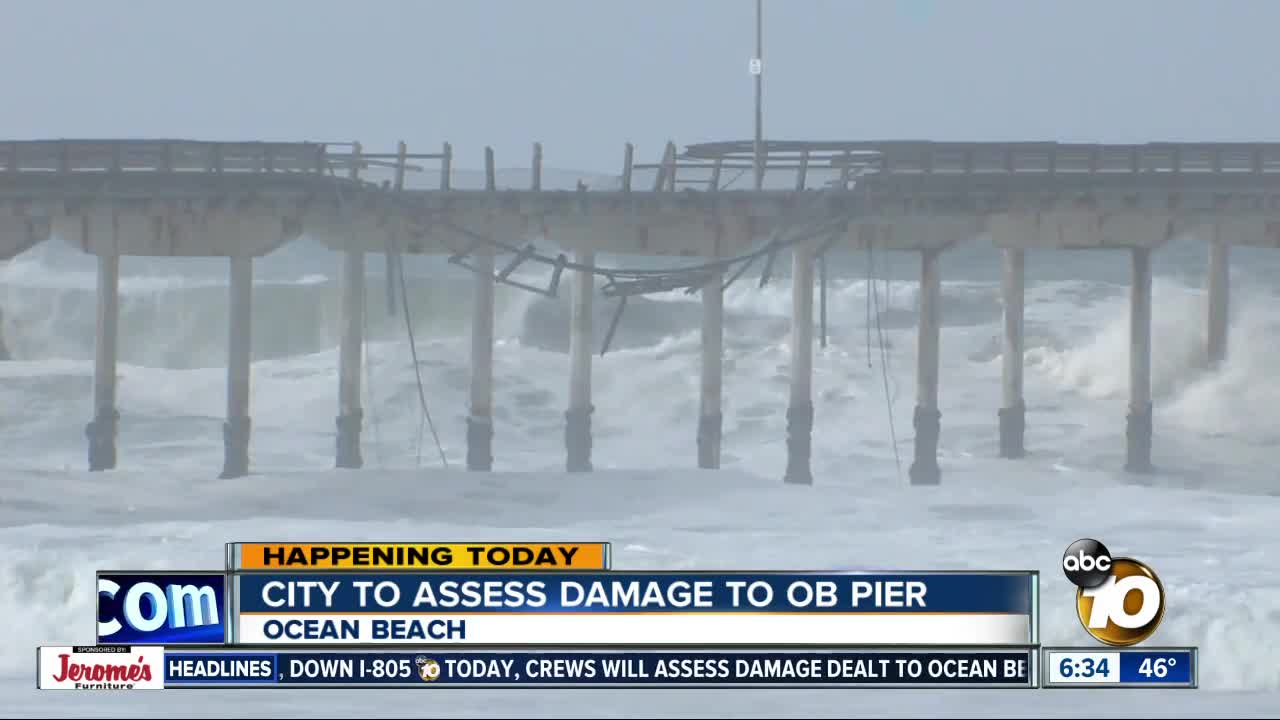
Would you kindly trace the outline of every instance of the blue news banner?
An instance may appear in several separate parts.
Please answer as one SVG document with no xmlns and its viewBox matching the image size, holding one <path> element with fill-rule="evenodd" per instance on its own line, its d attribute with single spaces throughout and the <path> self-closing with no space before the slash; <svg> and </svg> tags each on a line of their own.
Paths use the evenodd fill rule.
<svg viewBox="0 0 1280 720">
<path fill-rule="evenodd" d="M 1034 649 L 804 651 L 768 650 L 485 651 L 271 651 L 255 650 L 165 651 L 165 688 L 442 687 L 858 687 L 1035 687 Z"/>
<path fill-rule="evenodd" d="M 615 612 L 620 613 L 678 611 L 716 613 L 732 612 L 897 613 L 986 613 L 1034 615 L 1034 573 L 958 573 L 732 572 L 606 571 L 593 573 L 482 572 L 374 573 L 248 573 L 235 575 L 237 610 L 243 613 L 303 612 L 413 612 L 426 608 L 461 610 L 471 613 Z"/>
<path fill-rule="evenodd" d="M 1085 687 L 1170 688 L 1175 687 L 1193 688 L 1198 686 L 1198 649 L 1193 647 L 1057 648 L 1043 648 L 1042 678 L 1044 688 Z"/>
<path fill-rule="evenodd" d="M 1028 573 L 608 572 L 590 573 L 247 573 L 234 575 L 230 642 L 237 645 L 360 644 L 404 645 L 457 644 L 497 647 L 597 646 L 602 647 L 666 646 L 715 647 L 728 645 L 755 646 L 1016 646 L 1036 644 L 1035 575 Z"/>
<path fill-rule="evenodd" d="M 1126 651 L 1121 654 L 1119 683 L 1129 685 L 1146 685 L 1167 686 L 1180 685 L 1189 686 L 1194 684 L 1197 653 L 1190 649 L 1173 651 Z"/>
</svg>

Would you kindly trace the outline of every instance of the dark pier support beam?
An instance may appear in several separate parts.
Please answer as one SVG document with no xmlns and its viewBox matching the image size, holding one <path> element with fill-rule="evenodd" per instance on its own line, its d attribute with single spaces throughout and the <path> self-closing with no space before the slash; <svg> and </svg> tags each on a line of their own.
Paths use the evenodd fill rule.
<svg viewBox="0 0 1280 720">
<path fill-rule="evenodd" d="M 493 460 L 492 446 L 493 434 L 493 371 L 495 287 L 494 276 L 495 263 L 493 245 L 486 244 L 477 249 L 473 257 L 476 265 L 471 346 L 471 360 L 470 413 L 467 419 L 467 468 L 471 471 L 491 471 Z"/>
<path fill-rule="evenodd" d="M 1132 273 L 1130 301 L 1130 398 L 1126 426 L 1127 445 L 1125 471 L 1143 474 L 1152 470 L 1153 407 L 1151 399 L 1151 347 L 1152 291 L 1151 250 L 1147 248 L 1132 248 Z"/>
<path fill-rule="evenodd" d="M 365 255 L 364 250 L 350 249 L 345 251 L 342 279 L 341 320 L 341 335 L 339 353 L 339 410 L 337 418 L 336 467 L 348 469 L 362 468 L 361 437 L 363 412 L 361 402 L 361 378 L 366 290 Z M 388 276 L 389 284 L 395 276 Z"/>
<path fill-rule="evenodd" d="M 1226 359 L 1228 340 L 1229 308 L 1230 283 L 1229 276 L 1230 245 L 1218 236 L 1209 244 L 1208 281 L 1208 297 L 1207 364 L 1211 367 L 1218 367 Z"/>
<path fill-rule="evenodd" d="M 915 430 L 914 460 L 909 469 L 909 477 L 911 485 L 936 485 L 940 483 L 940 471 L 937 460 L 937 451 L 940 432 L 940 412 L 938 403 L 940 334 L 940 276 L 938 266 L 941 249 L 924 249 L 922 253 L 919 298 L 918 360 L 917 365 L 917 403 L 914 411 L 913 422 Z"/>
<path fill-rule="evenodd" d="M 115 469 L 117 462 L 116 444 L 119 415 L 117 407 L 117 362 L 119 307 L 119 254 L 98 254 L 96 336 L 94 378 L 94 416 L 84 429 L 88 442 L 88 462 L 90 471 L 101 471 Z"/>
<path fill-rule="evenodd" d="M 814 247 L 809 243 L 801 243 L 794 247 L 792 275 L 793 308 L 791 334 L 790 400 L 787 412 L 787 449 L 788 453 L 785 483 L 812 485 L 811 460 L 812 429 L 814 416 L 812 397 L 814 306 Z"/>
<path fill-rule="evenodd" d="M 220 477 L 224 479 L 243 477 L 249 473 L 249 446 L 251 423 L 249 411 L 250 399 L 251 327 L 252 303 L 252 255 L 237 255 L 230 258 L 230 298 L 227 386 L 227 417 L 224 426 L 224 467 Z"/>
<path fill-rule="evenodd" d="M 1025 250 L 1021 248 L 1005 248 L 1003 252 L 1002 289 L 1004 312 L 1004 328 L 1002 348 L 1002 406 L 999 411 L 999 437 L 1000 456 L 1004 458 L 1022 458 L 1025 454 L 1024 347 L 1025 261 Z"/>
<path fill-rule="evenodd" d="M 592 300 L 594 293 L 594 276 L 589 270 L 579 270 L 573 272 L 570 329 L 570 382 L 568 407 L 565 416 L 566 471 L 571 472 L 588 472 L 592 470 L 591 452 L 592 448 L 591 421 L 593 411 L 591 387 L 592 371 Z M 594 253 L 580 250 L 574 259 L 580 264 L 591 265 L 594 261 Z"/>
</svg>

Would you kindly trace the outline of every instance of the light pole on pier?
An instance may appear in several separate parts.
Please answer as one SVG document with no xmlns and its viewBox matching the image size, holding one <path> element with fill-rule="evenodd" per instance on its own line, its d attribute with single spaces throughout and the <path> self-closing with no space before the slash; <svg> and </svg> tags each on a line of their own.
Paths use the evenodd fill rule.
<svg viewBox="0 0 1280 720">
<path fill-rule="evenodd" d="M 754 158 L 754 189 L 759 190 L 763 188 L 764 163 L 762 133 L 762 82 L 763 60 L 762 23 L 762 10 L 763 0 L 756 0 L 756 53 L 750 64 L 750 71 L 754 75 L 755 85 L 755 131 L 753 148 Z"/>
</svg>

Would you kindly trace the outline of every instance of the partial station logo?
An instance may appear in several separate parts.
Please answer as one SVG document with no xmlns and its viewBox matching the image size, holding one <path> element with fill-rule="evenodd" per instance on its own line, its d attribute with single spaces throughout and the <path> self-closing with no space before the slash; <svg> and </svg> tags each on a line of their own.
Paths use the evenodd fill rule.
<svg viewBox="0 0 1280 720">
<path fill-rule="evenodd" d="M 1149 638 L 1161 623 L 1165 608 L 1165 595 L 1162 583 L 1152 568 L 1140 561 L 1126 557 L 1113 557 L 1107 547 L 1097 539 L 1085 538 L 1074 541 L 1063 554 L 1062 567 L 1067 579 L 1077 587 L 1077 614 L 1085 630 L 1097 640 L 1108 645 L 1121 647 L 1135 645 Z"/>
</svg>

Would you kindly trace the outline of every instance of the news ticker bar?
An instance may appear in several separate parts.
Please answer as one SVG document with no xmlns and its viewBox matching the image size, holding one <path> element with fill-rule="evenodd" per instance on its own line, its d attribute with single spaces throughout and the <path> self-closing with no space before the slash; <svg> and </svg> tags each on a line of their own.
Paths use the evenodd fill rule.
<svg viewBox="0 0 1280 720">
<path fill-rule="evenodd" d="M 298 543 L 238 542 L 226 544 L 226 572 L 257 571 L 326 571 L 330 572 L 361 571 L 521 570 L 552 571 L 568 570 L 589 571 L 611 569 L 611 544 L 607 542 L 539 543 L 354 543 L 347 542 Z"/>
<path fill-rule="evenodd" d="M 1043 649 L 1043 660 L 1041 664 L 1042 684 L 1045 688 L 1108 687 L 1194 688 L 1198 686 L 1198 649 L 1194 647 L 1171 648 L 1149 647 L 1115 648 L 1077 648 L 1052 647 Z"/>
<path fill-rule="evenodd" d="M 41 689 L 100 689 L 375 687 L 452 688 L 587 687 L 644 688 L 702 687 L 907 688 L 956 687 L 981 688 L 1034 688 L 1039 680 L 1036 649 L 879 649 L 830 651 L 742 649 L 734 650 L 641 650 L 439 651 L 433 648 L 408 651 L 228 649 L 98 648 L 43 647 L 39 652 L 38 685 Z"/>
<path fill-rule="evenodd" d="M 160 645 L 349 645 L 596 646 L 817 646 L 1017 646 L 1038 644 L 1038 574 L 1031 572 L 617 572 L 546 572 L 228 573 L 99 571 L 97 581 L 98 644 Z"/>
</svg>

